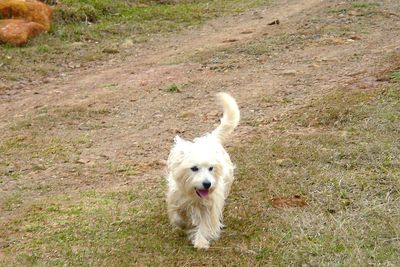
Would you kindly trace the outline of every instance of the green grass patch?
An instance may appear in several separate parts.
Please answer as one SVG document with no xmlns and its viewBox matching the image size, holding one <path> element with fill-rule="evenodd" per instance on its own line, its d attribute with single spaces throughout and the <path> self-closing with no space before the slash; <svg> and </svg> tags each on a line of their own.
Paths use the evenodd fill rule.
<svg viewBox="0 0 400 267">
<path fill-rule="evenodd" d="M 340 5 L 340 7 L 335 7 L 328 10 L 329 13 L 338 13 L 347 14 L 352 11 L 358 11 L 361 13 L 356 13 L 361 16 L 371 14 L 371 11 L 376 11 L 381 5 L 381 4 L 375 1 L 355 1 L 353 2 L 349 2 L 344 5 Z"/>
<path fill-rule="evenodd" d="M 17 191 L 6 197 L 2 204 L 2 208 L 7 211 L 11 211 L 19 207 L 23 202 L 22 198 L 21 193 Z"/>
<path fill-rule="evenodd" d="M 381 5 L 377 2 L 373 1 L 358 1 L 353 3 L 352 2 L 352 7 L 360 9 L 372 9 L 380 6 Z"/>
<path fill-rule="evenodd" d="M 390 75 L 390 79 L 397 82 L 400 82 L 400 71 L 394 71 L 396 72 L 392 72 Z"/>
<path fill-rule="evenodd" d="M 165 88 L 165 91 L 172 93 L 177 93 L 181 92 L 181 89 L 177 86 L 179 85 L 173 84 L 170 85 Z"/>
</svg>

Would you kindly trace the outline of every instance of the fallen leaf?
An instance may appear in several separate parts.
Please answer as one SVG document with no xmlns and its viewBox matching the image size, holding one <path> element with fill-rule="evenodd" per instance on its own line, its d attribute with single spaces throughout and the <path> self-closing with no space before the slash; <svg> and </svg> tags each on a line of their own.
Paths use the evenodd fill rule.
<svg viewBox="0 0 400 267">
<path fill-rule="evenodd" d="M 229 43 L 238 41 L 238 39 L 228 39 L 221 42 L 225 43 Z"/>
<path fill-rule="evenodd" d="M 305 200 L 302 196 L 298 195 L 295 195 L 291 197 L 276 197 L 271 200 L 272 206 L 276 208 L 295 207 L 302 207 L 307 205 L 306 201 Z"/>
<path fill-rule="evenodd" d="M 106 48 L 102 51 L 103 53 L 114 54 L 119 53 L 119 50 L 112 48 Z"/>
<path fill-rule="evenodd" d="M 349 39 L 355 40 L 359 40 L 363 39 L 359 36 L 353 35 L 355 36 L 351 36 Z"/>
</svg>

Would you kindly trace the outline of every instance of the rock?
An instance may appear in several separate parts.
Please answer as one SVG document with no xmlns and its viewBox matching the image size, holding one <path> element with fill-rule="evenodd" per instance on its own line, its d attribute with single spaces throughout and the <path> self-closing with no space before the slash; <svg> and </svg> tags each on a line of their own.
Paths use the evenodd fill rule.
<svg viewBox="0 0 400 267">
<path fill-rule="evenodd" d="M 15 172 L 16 171 L 15 167 L 9 166 L 11 167 L 6 168 L 6 173 L 11 174 Z"/>
<path fill-rule="evenodd" d="M 278 166 L 283 167 L 290 167 L 295 166 L 295 164 L 292 159 L 288 158 L 281 158 L 283 159 L 278 159 L 275 161 Z"/>
<path fill-rule="evenodd" d="M 250 34 L 254 32 L 253 30 L 245 30 L 239 33 L 243 34 Z"/>
<path fill-rule="evenodd" d="M 76 163 L 82 164 L 86 164 L 90 162 L 91 160 L 87 158 L 81 158 L 77 160 Z"/>
<path fill-rule="evenodd" d="M 52 9 L 48 5 L 36 0 L 0 0 L 0 17 L 7 19 L 0 20 L 0 42 L 8 43 L 19 46 L 27 43 L 29 39 L 36 36 L 45 31 L 50 30 L 52 13 Z"/>
<path fill-rule="evenodd" d="M 316 68 L 320 68 L 320 65 L 316 64 L 310 64 L 309 67 Z"/>
<path fill-rule="evenodd" d="M 86 125 L 82 124 L 78 126 L 78 129 L 82 131 L 87 131 L 91 130 L 91 127 L 90 127 Z"/>
<path fill-rule="evenodd" d="M 35 22 L 43 26 L 46 31 L 50 30 L 51 25 L 52 11 L 53 11 L 51 7 L 39 1 L 35 0 L 0 0 L 0 14 L 2 18 L 11 19 L 23 19 L 29 22 Z"/>
<path fill-rule="evenodd" d="M 104 48 L 102 52 L 105 53 L 111 54 L 115 54 L 119 53 L 119 50 L 114 48 Z"/>
<path fill-rule="evenodd" d="M 74 42 L 70 44 L 75 47 L 80 47 L 84 45 L 84 43 L 82 42 Z"/>
<path fill-rule="evenodd" d="M 297 71 L 295 70 L 286 70 L 281 73 L 282 75 L 293 76 L 297 74 Z"/>
<path fill-rule="evenodd" d="M 7 43 L 19 46 L 26 44 L 30 38 L 34 37 L 40 34 L 45 31 L 45 27 L 40 24 L 35 22 L 28 22 L 23 20 L 15 19 L 5 19 L 0 21 L 0 42 Z"/>
<path fill-rule="evenodd" d="M 272 21 L 268 23 L 266 24 L 268 25 L 279 25 L 280 23 L 279 19 L 277 19 Z"/>
<path fill-rule="evenodd" d="M 348 15 L 353 16 L 362 16 L 363 15 L 360 11 L 352 10 L 348 12 Z"/>
</svg>

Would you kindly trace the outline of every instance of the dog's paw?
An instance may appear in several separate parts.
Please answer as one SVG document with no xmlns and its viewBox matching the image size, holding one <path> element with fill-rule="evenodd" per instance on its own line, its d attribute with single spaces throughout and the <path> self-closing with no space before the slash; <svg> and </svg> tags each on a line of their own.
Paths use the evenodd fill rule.
<svg viewBox="0 0 400 267">
<path fill-rule="evenodd" d="M 208 249 L 209 247 L 209 242 L 204 238 L 196 238 L 196 239 L 193 243 L 195 248 L 200 249 Z"/>
<path fill-rule="evenodd" d="M 194 244 L 194 247 L 197 249 L 203 249 L 207 250 L 209 247 L 209 242 L 198 242 Z"/>
</svg>

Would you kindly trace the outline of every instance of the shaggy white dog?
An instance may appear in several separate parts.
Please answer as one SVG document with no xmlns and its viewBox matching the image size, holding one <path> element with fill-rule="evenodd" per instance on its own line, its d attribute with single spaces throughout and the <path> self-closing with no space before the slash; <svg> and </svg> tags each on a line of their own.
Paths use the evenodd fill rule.
<svg viewBox="0 0 400 267">
<path fill-rule="evenodd" d="M 184 140 L 178 136 L 175 137 L 175 143 L 171 151 L 167 162 L 168 174 L 167 178 L 168 184 L 167 203 L 168 215 L 171 223 L 185 230 L 194 247 L 201 249 L 208 249 L 210 241 L 218 239 L 222 228 L 223 210 L 225 200 L 228 195 L 234 178 L 233 174 L 234 166 L 228 154 L 223 147 L 222 144 L 234 130 L 239 123 L 240 115 L 239 109 L 237 104 L 233 97 L 225 93 L 220 93 L 216 95 L 223 108 L 223 115 L 220 125 L 212 132 L 191 141 Z"/>
</svg>

